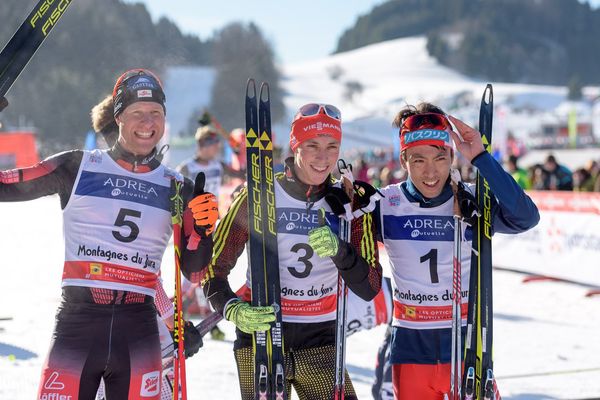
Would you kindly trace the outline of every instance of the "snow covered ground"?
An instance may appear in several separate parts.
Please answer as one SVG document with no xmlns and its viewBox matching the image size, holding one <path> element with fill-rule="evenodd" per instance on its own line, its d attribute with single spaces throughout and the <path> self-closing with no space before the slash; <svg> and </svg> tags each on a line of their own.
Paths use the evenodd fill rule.
<svg viewBox="0 0 600 400">
<path fill-rule="evenodd" d="M 503 398 L 508 400 L 575 399 L 600 398 L 600 298 L 585 298 L 585 288 L 563 283 L 551 282 L 522 284 L 522 276 L 507 272 L 495 271 L 495 360 L 496 372 Z M 59 301 L 63 254 L 61 213 L 58 197 L 53 196 L 25 203 L 0 203 L 0 317 L 14 317 L 11 321 L 0 321 L 0 400 L 35 399 L 41 369 L 51 336 L 55 311 Z M 221 342 L 206 340 L 204 348 L 188 362 L 189 399 L 239 399 L 236 370 L 232 354 L 233 327 L 225 321 L 222 325 L 228 340 Z M 348 341 L 348 363 L 350 374 L 361 399 L 369 399 L 376 351 L 383 337 L 384 329 L 380 328 L 355 334 Z M 171 287 L 172 255 L 169 251 L 164 269 L 167 290 Z M 243 281 L 244 264 L 236 267 L 234 280 Z M 239 262 L 246 264 L 243 256 Z"/>
</svg>

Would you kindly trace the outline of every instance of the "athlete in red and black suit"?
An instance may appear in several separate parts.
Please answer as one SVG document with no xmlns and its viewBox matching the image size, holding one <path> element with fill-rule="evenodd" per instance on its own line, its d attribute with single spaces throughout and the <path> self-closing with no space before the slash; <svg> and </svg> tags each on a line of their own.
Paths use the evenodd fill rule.
<svg viewBox="0 0 600 400">
<path fill-rule="evenodd" d="M 287 160 L 285 172 L 276 175 L 275 189 L 280 280 L 287 393 L 292 385 L 301 400 L 332 398 L 335 363 L 335 332 L 337 275 L 339 271 L 351 291 L 365 300 L 372 300 L 380 292 L 382 277 L 374 234 L 374 226 L 370 213 L 352 221 L 351 243 L 339 242 L 333 231 L 337 229 L 337 218 L 325 199 L 325 195 L 340 187 L 340 181 L 332 181 L 331 172 L 335 167 L 339 155 L 341 138 L 341 123 L 338 109 L 329 110 L 334 116 L 325 113 L 325 106 L 313 104 L 302 108 L 293 123 L 291 146 L 295 156 Z M 216 230 L 214 253 L 202 288 L 214 308 L 237 326 L 234 352 L 237 365 L 242 399 L 254 399 L 252 344 L 251 332 L 269 329 L 268 322 L 274 320 L 272 307 L 253 307 L 248 304 L 251 284 L 247 281 L 247 291 L 240 301 L 230 287 L 227 277 L 241 255 L 248 240 L 248 195 L 245 188 L 234 201 Z M 328 250 L 337 249 L 324 255 L 311 240 L 309 232 L 323 229 L 331 245 Z M 357 398 L 350 380 L 346 374 L 345 398 L 349 400 Z M 329 226 L 319 227 L 318 210 L 325 209 Z M 318 130 L 317 125 L 325 128 Z"/>
<path fill-rule="evenodd" d="M 211 233 L 217 217 L 216 200 L 210 192 L 193 198 L 193 183 L 162 164 L 157 156 L 156 145 L 164 133 L 165 121 L 164 95 L 159 79 L 147 70 L 133 70 L 125 73 L 118 80 L 113 93 L 115 119 L 119 128 L 118 142 L 109 150 L 69 151 L 55 155 L 32 167 L 0 172 L 0 201 L 23 201 L 53 194 L 59 195 L 63 212 L 65 244 L 65 259 L 62 282 L 63 291 L 52 342 L 40 384 L 38 398 L 94 399 L 101 377 L 105 382 L 107 399 L 160 399 L 161 352 L 156 315 L 155 300 L 162 258 L 172 232 L 171 211 L 172 183 L 175 179 L 183 184 L 182 197 L 185 208 L 182 239 L 182 272 L 192 280 L 209 261 L 212 250 Z"/>
</svg>

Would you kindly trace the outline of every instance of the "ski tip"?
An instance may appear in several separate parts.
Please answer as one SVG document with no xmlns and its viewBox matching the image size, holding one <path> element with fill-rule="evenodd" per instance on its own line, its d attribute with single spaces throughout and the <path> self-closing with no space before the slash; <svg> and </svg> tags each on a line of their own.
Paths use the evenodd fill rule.
<svg viewBox="0 0 600 400">
<path fill-rule="evenodd" d="M 262 102 L 266 102 L 270 100 L 270 88 L 268 82 L 262 82 L 260 88 L 260 99 Z"/>
<path fill-rule="evenodd" d="M 256 87 L 255 80 L 252 78 L 248 78 L 247 82 L 246 91 L 246 97 L 248 97 L 252 98 L 256 97 Z"/>
<path fill-rule="evenodd" d="M 493 87 L 491 83 L 488 83 L 485 88 L 484 91 L 482 98 L 482 103 L 487 104 L 491 104 L 493 101 Z"/>
</svg>

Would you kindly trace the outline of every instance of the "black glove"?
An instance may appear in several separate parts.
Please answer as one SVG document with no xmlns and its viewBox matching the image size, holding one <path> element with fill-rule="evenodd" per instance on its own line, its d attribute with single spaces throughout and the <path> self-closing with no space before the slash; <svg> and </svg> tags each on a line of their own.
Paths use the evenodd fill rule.
<svg viewBox="0 0 600 400">
<path fill-rule="evenodd" d="M 348 220 L 352 220 L 351 201 L 348 195 L 342 188 L 336 187 L 332 187 L 328 189 L 328 192 L 325 196 L 325 200 L 331 209 L 334 214 L 339 217 L 344 217 Z"/>
<path fill-rule="evenodd" d="M 184 321 L 184 351 L 186 359 L 196 354 L 203 345 L 203 341 L 199 331 L 196 328 L 191 321 Z"/>
<path fill-rule="evenodd" d="M 472 226 L 477 220 L 477 218 L 481 215 L 477 203 L 477 201 L 470 191 L 468 191 L 462 182 L 458 182 L 456 194 L 461 214 L 464 221 L 468 224 Z"/>
<path fill-rule="evenodd" d="M 8 105 L 9 104 L 7 99 L 3 96 L 1 96 L 0 99 L 0 112 L 4 110 Z"/>
<path fill-rule="evenodd" d="M 363 181 L 355 180 L 353 186 L 358 203 L 358 208 L 361 212 L 363 214 L 371 212 L 375 209 L 376 203 L 378 201 L 385 197 L 380 191 L 368 183 Z M 356 211 L 354 216 L 359 216 Z"/>
</svg>

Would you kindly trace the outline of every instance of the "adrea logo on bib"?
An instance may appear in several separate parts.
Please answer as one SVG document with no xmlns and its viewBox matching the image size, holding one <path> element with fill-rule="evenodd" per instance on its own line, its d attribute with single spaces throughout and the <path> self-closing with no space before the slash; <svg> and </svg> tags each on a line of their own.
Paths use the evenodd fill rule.
<svg viewBox="0 0 600 400">
<path fill-rule="evenodd" d="M 152 184 L 143 181 L 123 178 L 108 177 L 104 182 L 103 185 L 113 187 L 112 192 L 113 196 L 115 196 L 128 191 L 139 192 L 145 195 L 151 194 L 158 198 L 158 194 Z"/>
</svg>

